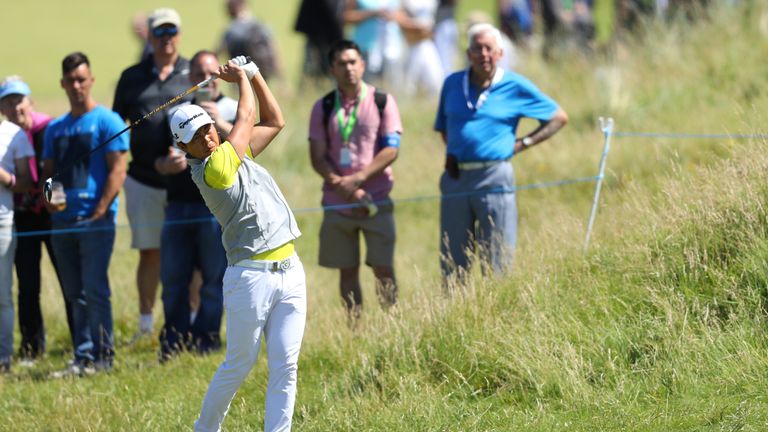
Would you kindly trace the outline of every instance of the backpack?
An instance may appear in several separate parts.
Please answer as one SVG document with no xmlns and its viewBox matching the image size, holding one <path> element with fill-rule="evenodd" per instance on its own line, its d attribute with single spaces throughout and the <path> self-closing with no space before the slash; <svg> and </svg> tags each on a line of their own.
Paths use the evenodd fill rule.
<svg viewBox="0 0 768 432">
<path fill-rule="evenodd" d="M 335 97 L 336 89 L 326 94 L 322 99 L 323 122 L 326 138 L 326 143 L 330 145 L 330 136 L 328 130 L 328 123 L 335 104 Z M 379 90 L 380 89 L 375 89 L 374 96 L 374 102 L 376 104 L 380 120 L 383 116 L 383 112 L 386 106 L 387 100 L 387 93 Z"/>
</svg>

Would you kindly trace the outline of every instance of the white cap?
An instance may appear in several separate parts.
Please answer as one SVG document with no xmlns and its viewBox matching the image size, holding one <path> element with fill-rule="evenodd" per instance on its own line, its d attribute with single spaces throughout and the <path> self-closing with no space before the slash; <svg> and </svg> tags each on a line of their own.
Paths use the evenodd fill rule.
<svg viewBox="0 0 768 432">
<path fill-rule="evenodd" d="M 206 125 L 215 123 L 209 115 L 199 105 L 189 104 L 179 107 L 173 114 L 170 121 L 171 131 L 174 137 L 175 141 L 187 144 L 191 141 L 196 131 L 201 127 Z"/>
<path fill-rule="evenodd" d="M 173 9 L 169 8 L 160 8 L 153 11 L 150 15 L 148 19 L 148 26 L 151 30 L 162 25 L 166 24 L 170 24 L 175 26 L 181 29 L 181 19 L 177 11 Z"/>
</svg>

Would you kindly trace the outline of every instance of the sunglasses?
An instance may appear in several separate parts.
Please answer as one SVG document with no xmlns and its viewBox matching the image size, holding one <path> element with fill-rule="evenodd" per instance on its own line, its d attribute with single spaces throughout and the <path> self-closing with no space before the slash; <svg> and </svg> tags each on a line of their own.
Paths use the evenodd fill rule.
<svg viewBox="0 0 768 432">
<path fill-rule="evenodd" d="M 171 37 L 178 35 L 178 28 L 174 26 L 175 27 L 158 27 L 152 30 L 152 35 L 156 38 L 160 38 L 167 35 Z"/>
</svg>

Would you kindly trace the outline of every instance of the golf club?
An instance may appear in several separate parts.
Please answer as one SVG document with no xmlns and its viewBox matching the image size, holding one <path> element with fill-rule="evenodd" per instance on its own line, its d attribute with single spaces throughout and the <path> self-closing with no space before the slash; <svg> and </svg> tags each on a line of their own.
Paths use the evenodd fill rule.
<svg viewBox="0 0 768 432">
<path fill-rule="evenodd" d="M 116 138 L 148 118 L 180 100 L 188 95 L 205 87 L 211 82 L 219 77 L 217 76 L 211 76 L 211 77 L 191 87 L 184 92 L 176 96 L 167 102 L 163 104 L 129 125 L 125 128 L 91 150 L 82 156 L 75 159 L 70 165 L 73 166 L 81 160 L 89 156 L 102 147 L 109 143 Z M 57 167 L 55 174 L 46 180 L 43 186 L 43 191 L 45 200 L 50 203 L 52 196 L 52 180 L 60 175 L 63 170 Z M 246 62 L 251 62 L 250 57 L 246 57 Z"/>
</svg>

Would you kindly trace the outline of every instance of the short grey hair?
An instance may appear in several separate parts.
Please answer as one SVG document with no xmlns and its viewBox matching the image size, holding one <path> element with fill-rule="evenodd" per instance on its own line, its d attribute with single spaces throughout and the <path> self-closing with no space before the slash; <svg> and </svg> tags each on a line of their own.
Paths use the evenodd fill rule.
<svg viewBox="0 0 768 432">
<path fill-rule="evenodd" d="M 500 32 L 497 28 L 490 24 L 486 23 L 479 23 L 471 26 L 468 30 L 468 46 L 472 46 L 474 40 L 478 35 L 486 33 L 490 33 L 494 38 L 497 44 L 497 48 L 502 49 L 502 37 Z"/>
</svg>

